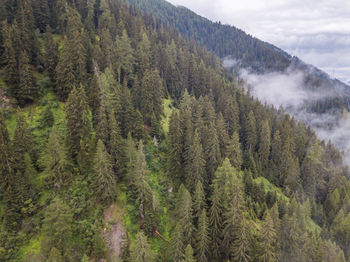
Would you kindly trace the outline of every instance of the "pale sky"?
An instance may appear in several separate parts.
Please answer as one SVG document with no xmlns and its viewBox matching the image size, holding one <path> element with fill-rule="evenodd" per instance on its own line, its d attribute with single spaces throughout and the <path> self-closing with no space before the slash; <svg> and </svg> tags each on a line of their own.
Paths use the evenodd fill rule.
<svg viewBox="0 0 350 262">
<path fill-rule="evenodd" d="M 327 72 L 332 77 L 334 77 L 350 84 L 350 0 L 344 0 L 242 0 L 167 0 L 173 4 L 185 6 L 202 16 L 214 21 L 220 21 L 225 24 L 229 24 L 235 26 L 260 39 L 271 43 L 283 49 L 292 55 L 296 55 L 307 63 L 312 64 Z"/>
</svg>

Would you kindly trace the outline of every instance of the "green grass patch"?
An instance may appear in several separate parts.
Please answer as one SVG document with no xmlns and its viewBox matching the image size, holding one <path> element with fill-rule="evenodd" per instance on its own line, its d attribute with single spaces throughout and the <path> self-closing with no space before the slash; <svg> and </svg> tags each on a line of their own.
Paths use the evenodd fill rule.
<svg viewBox="0 0 350 262">
<path fill-rule="evenodd" d="M 170 99 L 164 99 L 163 102 L 163 111 L 164 115 L 161 121 L 162 127 L 165 134 L 166 134 L 169 132 L 169 128 L 170 118 L 172 113 L 175 109 L 172 105 L 172 100 Z"/>
<path fill-rule="evenodd" d="M 266 192 L 276 192 L 277 198 L 280 199 L 284 200 L 288 202 L 289 202 L 289 198 L 285 195 L 284 194 L 280 188 L 276 186 L 269 182 L 266 178 L 262 177 L 257 177 L 259 178 L 254 179 L 255 182 L 259 184 L 261 184 L 262 183 Z"/>
<path fill-rule="evenodd" d="M 40 236 L 35 236 L 30 239 L 30 241 L 23 246 L 21 248 L 19 251 L 19 261 L 23 261 L 24 259 L 25 258 L 30 256 L 35 257 L 35 255 L 39 255 L 41 251 L 41 245 L 43 238 L 43 237 L 39 235 Z"/>
</svg>

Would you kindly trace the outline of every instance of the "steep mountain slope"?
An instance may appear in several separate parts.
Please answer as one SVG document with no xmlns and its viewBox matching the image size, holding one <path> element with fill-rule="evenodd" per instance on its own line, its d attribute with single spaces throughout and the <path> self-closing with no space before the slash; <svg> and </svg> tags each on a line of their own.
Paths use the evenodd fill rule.
<svg viewBox="0 0 350 262">
<path fill-rule="evenodd" d="M 322 93 L 328 92 L 334 96 L 326 101 L 318 100 L 318 109 L 315 105 L 315 101 L 309 101 L 305 104 L 305 108 L 317 113 L 322 113 L 329 110 L 340 111 L 344 109 L 350 110 L 350 87 L 338 80 L 332 79 L 324 72 L 310 65 L 306 64 L 297 58 L 290 55 L 276 46 L 269 44 L 247 34 L 243 31 L 235 27 L 212 22 L 196 14 L 190 10 L 184 7 L 176 7 L 169 3 L 163 0 L 126 0 L 130 3 L 153 15 L 165 24 L 173 26 L 189 39 L 193 39 L 199 44 L 223 59 L 230 60 L 229 66 L 237 72 L 244 68 L 254 73 L 262 74 L 272 72 L 283 72 L 290 68 L 305 73 L 303 87 Z"/>
<path fill-rule="evenodd" d="M 330 144 L 318 139 L 313 130 L 282 112 L 263 104 L 249 95 L 235 76 L 226 73 L 219 58 L 185 38 L 173 28 L 163 26 L 150 17 L 118 0 L 37 0 L 0 0 L 1 39 L 2 43 L 0 73 L 2 91 L 8 102 L 0 111 L 0 261 L 118 261 L 133 262 L 174 261 L 308 261 L 343 262 L 349 257 L 350 189 L 349 170 L 343 166 L 341 154 Z"/>
</svg>

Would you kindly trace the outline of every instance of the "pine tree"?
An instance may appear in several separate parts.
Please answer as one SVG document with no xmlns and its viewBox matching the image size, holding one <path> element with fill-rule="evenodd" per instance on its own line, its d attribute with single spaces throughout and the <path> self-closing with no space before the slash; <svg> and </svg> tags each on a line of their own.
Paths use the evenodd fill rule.
<svg viewBox="0 0 350 262">
<path fill-rule="evenodd" d="M 186 179 L 188 188 L 190 188 L 190 191 L 194 191 L 196 185 L 198 181 L 202 182 L 202 183 L 207 181 L 204 181 L 205 173 L 205 161 L 202 147 L 198 131 L 196 129 L 193 139 L 192 143 L 188 151 L 186 162 Z"/>
<path fill-rule="evenodd" d="M 0 188 L 3 193 L 8 185 L 8 181 L 10 177 L 11 166 L 10 163 L 11 152 L 10 141 L 8 132 L 7 127 L 4 120 L 2 112 L 0 112 L 0 180 Z"/>
<path fill-rule="evenodd" d="M 192 236 L 193 232 L 193 223 L 192 225 L 193 217 L 192 202 L 191 195 L 187 189 L 182 184 L 179 189 L 177 195 L 176 206 L 175 210 L 177 211 L 176 218 L 177 222 L 183 231 L 183 238 L 182 236 L 183 243 L 183 247 L 186 246 L 191 243 Z"/>
<path fill-rule="evenodd" d="M 131 171 L 131 184 L 135 187 L 137 196 L 137 202 L 140 207 L 139 215 L 140 223 L 140 228 L 143 228 L 150 225 L 145 224 L 146 217 L 146 213 L 152 212 L 153 204 L 153 193 L 148 181 L 149 179 L 148 175 L 149 173 L 143 149 L 143 144 L 142 139 L 139 143 L 137 155 Z"/>
<path fill-rule="evenodd" d="M 136 52 L 137 56 L 136 55 L 137 59 L 138 71 L 139 75 L 142 75 L 147 70 L 151 69 L 152 54 L 151 51 L 151 44 L 147 35 L 144 31 L 142 34 L 142 36 L 141 40 L 138 44 Z"/>
<path fill-rule="evenodd" d="M 48 74 L 50 78 L 53 83 L 56 83 L 56 69 L 59 59 L 58 50 L 58 46 L 55 42 L 52 35 L 51 30 L 52 29 L 48 26 L 46 29 L 45 38 L 45 66 L 48 72 Z"/>
<path fill-rule="evenodd" d="M 262 125 L 259 140 L 259 146 L 258 153 L 260 165 L 264 168 L 267 166 L 268 161 L 270 153 L 270 136 L 271 136 L 270 132 L 270 127 L 268 121 L 264 121 Z"/>
<path fill-rule="evenodd" d="M 62 262 L 64 261 L 61 254 L 60 253 L 55 247 L 53 247 L 50 252 L 48 257 L 48 261 L 51 262 Z"/>
<path fill-rule="evenodd" d="M 85 145 L 81 142 L 88 143 L 90 136 L 90 122 L 88 116 L 89 114 L 89 110 L 84 88 L 81 84 L 78 88 L 75 86 L 70 94 L 65 107 L 67 122 L 67 143 L 69 150 L 70 154 L 75 161 L 79 154 L 83 155 L 87 153 L 86 143 Z"/>
<path fill-rule="evenodd" d="M 56 90 L 58 94 L 61 101 L 65 101 L 70 93 L 74 86 L 77 86 L 81 84 L 86 84 L 86 66 L 87 62 L 86 59 L 85 36 L 82 27 L 81 18 L 78 12 L 72 9 L 68 9 L 70 10 L 68 18 L 67 27 L 67 33 L 64 40 L 62 50 L 60 54 L 60 58 L 57 67 L 57 85 Z"/>
<path fill-rule="evenodd" d="M 252 260 L 252 239 L 251 226 L 247 220 L 243 218 L 242 220 L 238 222 L 238 226 L 233 243 L 232 244 L 232 257 L 234 261 L 248 262 Z"/>
<path fill-rule="evenodd" d="M 212 179 L 214 175 L 214 173 L 219 165 L 221 161 L 221 154 L 220 150 L 219 141 L 216 130 L 215 125 L 213 121 L 212 120 L 209 124 L 208 128 L 206 128 L 207 132 L 205 132 L 203 142 L 203 149 L 205 153 L 206 159 L 206 173 L 207 175 L 205 180 L 206 180 L 209 184 Z"/>
<path fill-rule="evenodd" d="M 131 42 L 125 29 L 124 31 L 123 29 L 122 36 L 118 37 L 117 36 L 115 41 L 116 51 L 116 61 L 118 76 L 118 82 L 121 83 L 121 80 L 124 79 L 124 75 L 129 76 L 133 71 L 133 66 L 135 62 L 134 54 L 134 50 L 131 45 Z"/>
<path fill-rule="evenodd" d="M 239 136 L 237 132 L 234 132 L 231 139 L 229 140 L 227 145 L 226 148 L 226 157 L 229 159 L 232 166 L 240 170 L 243 162 L 242 152 L 241 145 L 239 141 Z"/>
<path fill-rule="evenodd" d="M 50 22 L 50 12 L 47 0 L 39 0 L 33 2 L 33 13 L 35 20 L 35 25 L 37 29 L 38 27 L 41 33 L 45 32 L 46 29 Z"/>
<path fill-rule="evenodd" d="M 184 240 L 183 236 L 184 232 L 181 223 L 178 222 L 175 227 L 175 228 L 172 233 L 172 239 L 171 243 L 170 252 L 172 257 L 175 262 L 182 261 L 185 255 L 184 246 Z M 192 254 L 193 256 L 193 252 L 192 250 Z"/>
<path fill-rule="evenodd" d="M 31 138 L 31 134 L 29 130 L 25 119 L 23 115 L 19 114 L 17 118 L 17 125 L 14 134 L 13 142 L 12 146 L 13 158 L 14 162 L 13 167 L 16 171 L 17 172 L 18 171 L 22 174 L 24 174 L 26 166 L 25 165 L 25 159 L 24 157 L 26 153 L 30 153 L 31 148 L 32 144 Z"/>
<path fill-rule="evenodd" d="M 223 113 L 223 115 L 225 119 L 227 122 L 228 127 L 229 135 L 231 135 L 235 132 L 238 132 L 239 130 L 239 109 L 237 103 L 236 98 L 231 96 L 228 96 L 226 100 L 225 110 Z"/>
<path fill-rule="evenodd" d="M 7 185 L 4 194 L 3 198 L 4 206 L 4 215 L 3 219 L 4 229 L 9 232 L 15 232 L 20 229 L 21 223 L 23 216 L 21 210 L 24 205 L 24 187 L 22 175 L 19 170 L 12 170 L 7 181 Z"/>
<path fill-rule="evenodd" d="M 54 187 L 59 189 L 64 185 L 68 184 L 72 179 L 71 174 L 71 164 L 69 160 L 66 148 L 56 128 L 54 128 L 51 132 L 46 146 L 40 159 L 39 160 L 40 165 L 44 168 L 44 172 L 45 176 L 44 180 L 47 187 L 51 188 Z"/>
<path fill-rule="evenodd" d="M 141 87 L 139 100 L 142 101 L 141 105 L 140 110 L 145 120 L 149 122 L 153 113 L 157 119 L 160 119 L 162 108 L 163 101 L 162 100 L 164 95 L 162 79 L 160 77 L 158 70 L 146 70 L 144 74 L 142 79 L 140 89 Z"/>
<path fill-rule="evenodd" d="M 196 257 L 198 262 L 204 262 L 208 261 L 208 256 L 210 245 L 210 240 L 208 224 L 206 210 L 202 208 L 202 211 L 198 221 L 198 227 L 195 235 L 196 243 Z"/>
<path fill-rule="evenodd" d="M 182 157 L 181 159 L 182 151 L 182 132 L 180 118 L 179 113 L 180 112 L 176 111 L 171 115 L 169 127 L 169 133 L 168 137 L 169 141 L 169 155 L 168 153 L 169 168 L 170 174 L 174 177 L 172 177 L 174 182 L 177 182 L 174 184 L 180 184 L 183 173 L 182 170 L 183 170 L 182 165 Z"/>
<path fill-rule="evenodd" d="M 202 212 L 202 210 L 206 208 L 206 202 L 203 186 L 201 182 L 199 181 L 198 180 L 193 196 L 193 212 L 195 220 L 196 221 L 198 221 Z M 195 224 L 197 224 L 196 222 Z"/>
<path fill-rule="evenodd" d="M 209 221 L 211 232 L 210 230 L 211 242 L 211 258 L 215 261 L 219 261 L 220 255 L 220 250 L 222 239 L 221 240 L 222 230 L 222 206 L 220 194 L 222 193 L 219 190 L 217 185 L 214 185 L 213 193 L 211 199 L 211 205 L 209 215 Z"/>
<path fill-rule="evenodd" d="M 218 137 L 219 141 L 221 156 L 227 156 L 226 153 L 227 146 L 229 143 L 230 138 L 227 132 L 227 129 L 225 121 L 221 113 L 220 111 L 216 119 L 216 124 Z"/>
<path fill-rule="evenodd" d="M 253 111 L 250 111 L 247 117 L 247 119 L 245 125 L 245 129 L 246 147 L 250 153 L 252 153 L 256 150 L 255 149 L 257 142 L 257 133 L 256 120 Z"/>
<path fill-rule="evenodd" d="M 25 104 L 29 102 L 33 102 L 38 92 L 34 79 L 33 71 L 31 66 L 29 63 L 29 58 L 26 52 L 24 51 L 20 54 L 19 61 L 19 85 L 18 87 L 19 89 L 16 95 L 17 102 L 18 102 L 20 106 L 24 106 Z"/>
<path fill-rule="evenodd" d="M 71 210 L 64 201 L 57 197 L 52 200 L 52 201 L 46 209 L 43 221 L 42 231 L 46 241 L 43 242 L 42 249 L 44 253 L 49 255 L 50 250 L 54 247 L 61 253 L 63 257 L 68 256 L 71 251 L 71 246 L 72 224 L 73 219 Z"/>
<path fill-rule="evenodd" d="M 136 262 L 150 262 L 154 261 L 154 256 L 152 253 L 151 248 L 147 240 L 147 238 L 142 231 L 137 233 L 134 245 L 132 246 L 131 253 L 130 258 L 131 256 L 131 261 Z"/>
<path fill-rule="evenodd" d="M 277 237 L 276 231 L 274 227 L 274 223 L 271 217 L 269 212 L 267 212 L 264 219 L 261 229 L 261 239 L 259 242 L 260 248 L 259 261 L 266 262 L 272 262 L 277 261 L 277 250 L 276 250 L 278 238 Z"/>
<path fill-rule="evenodd" d="M 193 250 L 191 246 L 192 245 L 187 245 L 186 250 L 185 248 L 185 253 L 183 261 L 182 259 L 181 262 L 196 262 L 195 258 L 194 260 Z"/>
<path fill-rule="evenodd" d="M 93 174 L 91 179 L 92 185 L 91 185 L 97 198 L 100 202 L 104 204 L 108 204 L 112 202 L 116 195 L 116 179 L 114 175 L 112 162 L 111 158 L 106 149 L 105 146 L 100 139 L 97 144 L 96 152 L 93 161 Z"/>
</svg>

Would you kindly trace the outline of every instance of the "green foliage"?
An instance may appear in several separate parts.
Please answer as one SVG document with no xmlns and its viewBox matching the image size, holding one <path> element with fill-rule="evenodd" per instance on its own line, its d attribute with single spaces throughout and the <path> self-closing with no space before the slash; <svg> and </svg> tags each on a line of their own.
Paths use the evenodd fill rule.
<svg viewBox="0 0 350 262">
<path fill-rule="evenodd" d="M 115 199 L 116 193 L 116 179 L 113 172 L 113 168 L 111 158 L 101 140 L 99 140 L 97 144 L 96 152 L 93 161 L 93 171 L 90 180 L 92 184 L 91 187 L 94 191 L 95 195 L 100 202 L 104 204 L 108 204 L 112 203 Z"/>
</svg>

